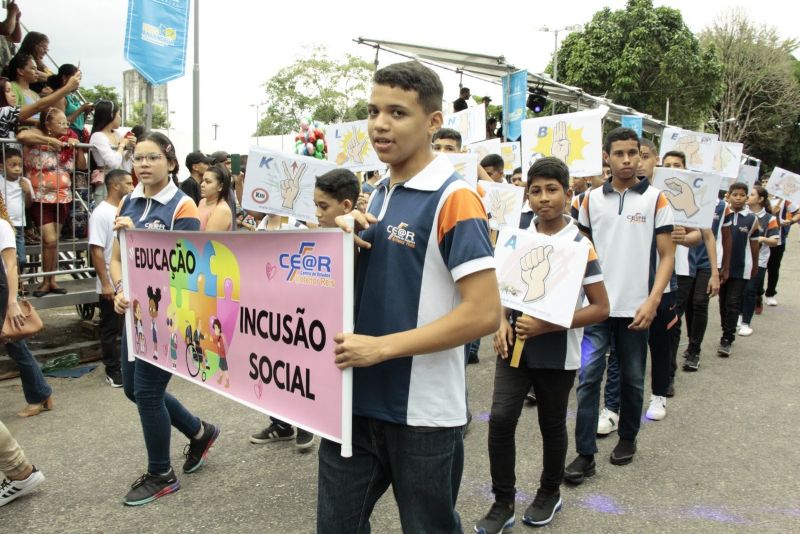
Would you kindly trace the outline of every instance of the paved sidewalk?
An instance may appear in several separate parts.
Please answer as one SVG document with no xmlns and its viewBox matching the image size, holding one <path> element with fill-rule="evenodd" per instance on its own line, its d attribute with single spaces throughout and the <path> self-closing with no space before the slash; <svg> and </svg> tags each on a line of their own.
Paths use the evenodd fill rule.
<svg viewBox="0 0 800 534">
<path fill-rule="evenodd" d="M 800 407 L 800 354 L 795 336 L 800 315 L 800 243 L 794 230 L 783 263 L 778 307 L 765 309 L 753 322 L 754 336 L 736 340 L 733 356 L 725 361 L 713 354 L 719 334 L 717 299 L 712 300 L 711 317 L 699 373 L 678 373 L 675 398 L 668 401 L 668 418 L 657 423 L 645 420 L 639 438 L 639 451 L 632 465 L 617 468 L 607 462 L 617 437 L 599 440 L 598 474 L 577 488 L 563 487 L 564 507 L 548 530 L 555 532 L 800 532 L 800 506 L 797 415 Z M 24 421 L 14 415 L 24 402 L 18 381 L 0 382 L 0 416 L 47 479 L 38 492 L 0 509 L 0 521 L 8 533 L 157 533 L 224 532 L 228 533 L 315 532 L 316 480 L 316 447 L 311 454 L 298 453 L 291 442 L 251 446 L 247 437 L 266 423 L 266 417 L 176 377 L 169 389 L 200 417 L 221 425 L 222 435 L 210 453 L 208 464 L 195 474 L 180 475 L 181 491 L 140 508 L 126 508 L 121 501 L 130 484 L 145 471 L 146 458 L 137 411 L 120 390 L 106 386 L 101 368 L 77 380 L 52 379 L 56 410 Z M 470 400 L 475 419 L 465 442 L 466 463 L 458 507 L 467 532 L 492 504 L 486 442 L 494 363 L 488 337 L 482 343 L 480 364 L 469 366 Z M 536 492 L 541 455 L 535 409 L 526 407 L 518 433 L 518 518 Z M 390 491 L 380 502 L 373 517 L 374 533 L 401 532 L 396 508 Z M 172 455 L 174 466 L 181 466 L 184 437 L 173 432 Z M 569 414 L 570 446 L 567 462 L 573 458 L 574 392 Z M 518 522 L 516 533 L 530 530 Z"/>
</svg>

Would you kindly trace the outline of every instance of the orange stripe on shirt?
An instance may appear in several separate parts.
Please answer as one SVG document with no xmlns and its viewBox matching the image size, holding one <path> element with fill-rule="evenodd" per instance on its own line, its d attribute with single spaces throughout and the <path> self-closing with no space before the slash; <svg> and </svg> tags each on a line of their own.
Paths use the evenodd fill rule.
<svg viewBox="0 0 800 534">
<path fill-rule="evenodd" d="M 660 210 L 669 206 L 669 203 L 662 191 L 658 196 L 657 204 L 656 208 L 656 212 L 660 211 Z"/>
<path fill-rule="evenodd" d="M 180 203 L 175 213 L 174 220 L 185 218 L 199 218 L 199 212 L 197 207 L 190 197 L 185 197 Z"/>
<path fill-rule="evenodd" d="M 587 262 L 596 261 L 600 260 L 599 259 L 593 246 L 589 246 L 589 250 Z"/>
<path fill-rule="evenodd" d="M 445 201 L 439 213 L 438 226 L 438 242 L 441 242 L 445 235 L 449 232 L 461 221 L 477 218 L 488 220 L 484 207 L 476 193 L 468 188 L 460 188 L 449 195 Z"/>
<path fill-rule="evenodd" d="M 777 220 L 774 218 L 772 218 L 768 224 L 768 229 L 777 229 L 779 226 Z"/>
</svg>

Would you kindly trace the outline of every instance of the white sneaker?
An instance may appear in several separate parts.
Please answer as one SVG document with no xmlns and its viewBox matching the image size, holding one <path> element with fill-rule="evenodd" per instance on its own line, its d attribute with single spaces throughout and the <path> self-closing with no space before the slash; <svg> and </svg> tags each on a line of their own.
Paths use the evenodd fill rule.
<svg viewBox="0 0 800 534">
<path fill-rule="evenodd" d="M 737 328 L 741 326 L 743 323 L 742 317 L 741 314 L 738 318 L 737 323 Z"/>
<path fill-rule="evenodd" d="M 749 324 L 742 323 L 739 328 L 738 331 L 738 335 L 745 337 L 753 334 L 753 330 L 749 325 Z"/>
<path fill-rule="evenodd" d="M 765 297 L 765 304 L 768 306 L 777 306 L 778 304 L 777 299 L 774 297 Z"/>
<path fill-rule="evenodd" d="M 597 433 L 599 435 L 607 435 L 617 430 L 619 422 L 619 415 L 616 413 L 606 408 L 603 408 L 600 413 L 598 420 Z"/>
<path fill-rule="evenodd" d="M 648 409 L 646 413 L 646 417 L 651 420 L 658 421 L 663 419 L 666 415 L 666 397 L 662 396 L 657 396 L 653 395 L 650 400 L 650 404 Z"/>
<path fill-rule="evenodd" d="M 44 475 L 34 467 L 33 472 L 26 479 L 15 481 L 5 478 L 0 483 L 0 508 L 19 497 L 31 492 L 42 483 L 45 479 Z"/>
</svg>

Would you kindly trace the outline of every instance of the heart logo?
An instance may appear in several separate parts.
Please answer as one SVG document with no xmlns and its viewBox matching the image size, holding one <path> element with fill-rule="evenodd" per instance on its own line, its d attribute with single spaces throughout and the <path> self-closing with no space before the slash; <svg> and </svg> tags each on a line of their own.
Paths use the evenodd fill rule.
<svg viewBox="0 0 800 534">
<path fill-rule="evenodd" d="M 268 280 L 272 280 L 275 276 L 277 273 L 277 266 L 272 264 L 271 262 L 267 262 L 266 267 L 266 272 Z"/>
<path fill-rule="evenodd" d="M 259 381 L 255 384 L 254 385 L 254 389 L 255 395 L 257 399 L 261 399 L 263 392 L 263 382 Z"/>
</svg>

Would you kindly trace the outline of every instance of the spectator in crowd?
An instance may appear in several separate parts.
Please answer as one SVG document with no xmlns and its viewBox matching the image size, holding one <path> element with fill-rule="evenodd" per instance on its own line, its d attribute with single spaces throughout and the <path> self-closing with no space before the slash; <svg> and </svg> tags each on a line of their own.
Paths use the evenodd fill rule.
<svg viewBox="0 0 800 534">
<path fill-rule="evenodd" d="M 94 119 L 89 142 L 91 149 L 92 175 L 91 179 L 95 204 L 99 204 L 106 196 L 104 181 L 104 173 L 113 169 L 120 168 L 130 172 L 132 168 L 132 163 L 130 157 L 130 149 L 136 144 L 136 138 L 134 134 L 129 132 L 123 139 L 116 131 L 121 123 L 121 113 L 116 103 L 108 100 L 99 100 L 94 107 Z"/>
<path fill-rule="evenodd" d="M 62 99 L 52 106 L 64 112 L 71 129 L 75 132 L 80 141 L 85 143 L 89 143 L 89 137 L 84 128 L 86 115 L 90 113 L 93 109 L 93 104 L 88 102 L 82 103 L 80 99 L 76 93 L 70 92 Z M 50 76 L 47 81 L 49 87 L 55 92 L 65 86 L 69 79 L 76 74 L 79 70 L 75 65 L 69 64 L 62 64 L 56 74 Z"/>
<path fill-rule="evenodd" d="M 31 181 L 23 175 L 23 168 L 22 153 L 14 148 L 5 148 L 1 155 L 3 164 L 3 174 L 0 178 L 0 194 L 5 202 L 9 215 L 10 220 L 14 228 L 16 236 L 16 249 L 18 261 L 18 271 L 21 275 L 24 268 L 26 260 L 24 230 L 26 225 L 26 210 L 31 206 L 33 201 Z M 21 290 L 22 295 L 26 293 Z"/>
<path fill-rule="evenodd" d="M 199 205 L 201 198 L 200 184 L 202 183 L 204 174 L 209 168 L 213 161 L 210 157 L 205 156 L 201 151 L 195 151 L 190 153 L 186 157 L 185 164 L 191 175 L 180 183 L 180 189 L 194 201 L 196 205 Z"/>
<path fill-rule="evenodd" d="M 34 220 L 41 230 L 43 253 L 42 267 L 45 273 L 57 271 L 57 245 L 62 226 L 69 213 L 69 207 L 72 202 L 72 174 L 75 169 L 86 170 L 86 163 L 84 150 L 74 148 L 78 142 L 77 135 L 69 128 L 64 112 L 52 107 L 42 112 L 38 128 L 19 133 L 19 139 L 24 145 L 23 161 L 26 175 L 30 178 L 33 188 L 33 199 L 32 212 Z M 40 287 L 33 293 L 37 298 L 49 293 L 64 294 L 68 291 L 56 284 L 55 275 L 44 275 Z M 40 142 L 42 135 L 47 140 L 46 146 Z"/>
<path fill-rule="evenodd" d="M 36 72 L 36 80 L 32 84 L 32 89 L 43 96 L 51 92 L 46 83 L 49 76 L 53 74 L 51 70 L 46 65 L 44 61 L 49 49 L 49 39 L 45 34 L 35 31 L 31 31 L 26 34 L 19 47 L 18 53 L 28 54 L 35 60 Z"/>
<path fill-rule="evenodd" d="M 231 178 L 228 169 L 221 165 L 215 165 L 208 168 L 203 176 L 203 180 L 200 186 L 202 197 L 198 206 L 198 210 L 201 230 L 214 231 L 228 231 L 232 229 L 232 221 L 230 207 L 226 200 L 229 196 Z"/>
<path fill-rule="evenodd" d="M 453 102 L 453 108 L 454 112 L 458 112 L 467 109 L 468 107 L 467 99 L 469 99 L 471 95 L 469 87 L 462 87 L 459 92 L 459 98 Z"/>
<path fill-rule="evenodd" d="M 4 478 L 0 484 L 0 508 L 16 499 L 34 491 L 45 479 L 44 475 L 26 459 L 24 453 L 5 425 L 0 420 L 0 471 L 4 473 Z M 0 294 L 0 299 L 4 298 Z"/>
<path fill-rule="evenodd" d="M 7 342 L 5 346 L 8 355 L 18 366 L 22 383 L 22 389 L 28 405 L 17 414 L 21 417 L 28 417 L 37 415 L 43 411 L 53 409 L 54 405 L 51 388 L 44 377 L 38 363 L 31 353 L 25 340 Z M 27 320 L 18 303 L 18 280 L 15 233 L 7 212 L 4 201 L 0 200 L 0 255 L 2 259 L 4 280 L 0 279 L 0 294 L 0 314 L 4 319 L 7 313 L 18 328 Z"/>
<path fill-rule="evenodd" d="M 492 117 L 491 117 L 486 120 L 486 139 L 493 139 L 498 137 L 496 132 L 497 128 L 497 119 Z"/>
<path fill-rule="evenodd" d="M 39 71 L 37 71 L 35 61 L 31 55 L 24 53 L 17 53 L 11 60 L 3 73 L 11 82 L 11 87 L 16 96 L 16 102 L 20 105 L 29 105 L 33 104 L 40 99 L 40 95 L 32 89 L 31 84 L 34 84 L 39 78 Z M 38 112 L 28 119 L 22 120 L 22 125 L 29 126 L 35 126 L 39 119 Z"/>
<path fill-rule="evenodd" d="M 22 36 L 22 30 L 20 22 L 21 12 L 15 1 L 11 0 L 6 7 L 7 11 L 6 19 L 0 23 L 0 71 L 7 66 L 14 54 L 13 48 L 13 44 L 21 42 Z"/>
</svg>

